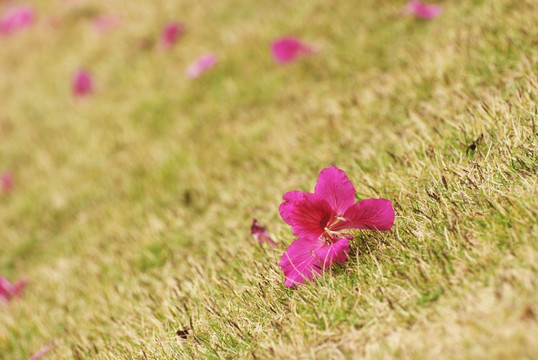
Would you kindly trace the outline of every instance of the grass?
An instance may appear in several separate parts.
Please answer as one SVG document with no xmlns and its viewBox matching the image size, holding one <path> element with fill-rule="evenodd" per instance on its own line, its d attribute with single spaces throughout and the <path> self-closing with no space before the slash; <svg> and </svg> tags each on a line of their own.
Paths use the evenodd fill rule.
<svg viewBox="0 0 538 360">
<path fill-rule="evenodd" d="M 47 1 L 38 2 L 39 22 L 14 38 L 0 38 L 0 91 L 2 95 L 0 169 L 15 173 L 16 191 L 0 197 L 0 273 L 12 280 L 25 276 L 30 280 L 22 299 L 0 306 L 0 358 L 24 359 L 56 339 L 58 343 L 48 358 L 102 359 L 275 358 L 335 359 L 348 358 L 531 359 L 538 351 L 538 188 L 537 184 L 538 6 L 532 0 L 444 1 L 445 12 L 431 23 L 399 16 L 404 1 L 329 2 L 320 0 L 261 2 L 230 0 L 226 1 L 96 2 L 68 5 Z M 316 281 L 295 289 L 285 288 L 278 261 L 294 236 L 277 214 L 282 194 L 293 189 L 312 191 L 319 171 L 332 163 L 345 170 L 356 187 L 358 199 L 380 196 L 393 200 L 397 216 L 393 231 L 382 233 L 355 231 L 349 260 Z M 291 33 L 324 46 L 318 54 L 283 68 L 273 63 L 267 46 L 273 38 Z M 176 18 L 187 24 L 187 35 L 167 54 L 158 53 L 151 47 L 165 22 Z M 96 77 L 98 93 L 82 102 L 70 98 L 69 77 L 80 66 L 88 67 Z M 195 82 L 184 78 L 183 71 L 201 52 L 216 51 L 221 63 Z M 121 12 L 124 24 L 103 37 L 94 35 L 87 24 L 95 13 Z M 255 242 L 248 231 L 252 218 L 256 218 L 276 236 L 277 250 Z M 60 20 L 55 28 L 49 25 L 50 16 Z M 188 328 L 188 336 L 175 334 Z"/>
</svg>

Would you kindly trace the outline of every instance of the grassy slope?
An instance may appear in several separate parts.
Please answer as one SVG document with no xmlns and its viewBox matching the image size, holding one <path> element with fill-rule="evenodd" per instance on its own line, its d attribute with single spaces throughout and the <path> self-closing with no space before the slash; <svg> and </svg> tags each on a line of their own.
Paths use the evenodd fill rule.
<svg viewBox="0 0 538 360">
<path fill-rule="evenodd" d="M 88 29 L 88 18 L 94 13 L 115 10 L 107 1 L 70 7 L 42 1 L 38 6 L 42 14 L 58 14 L 63 21 L 54 30 L 43 15 L 36 27 L 11 39 L 2 39 L 0 54 L 1 132 L 0 169 L 12 169 L 16 175 L 16 192 L 0 198 L 0 273 L 12 279 L 25 275 L 31 280 L 23 299 L 0 307 L 0 358 L 25 358 L 55 338 L 60 341 L 51 358 L 145 359 L 178 357 L 339 358 L 360 355 L 370 358 L 522 358 L 538 352 L 538 320 L 537 129 L 538 6 L 533 0 L 447 1 L 444 15 L 429 24 L 398 16 L 402 1 L 329 2 L 322 0 L 264 2 L 163 1 L 161 5 L 114 1 L 124 18 L 124 25 L 101 39 Z M 393 199 L 398 216 L 393 231 L 386 233 L 356 232 L 349 261 L 319 280 L 295 290 L 284 288 L 278 261 L 293 235 L 277 214 L 282 193 L 294 189 L 312 191 L 318 172 L 331 163 L 343 168 L 356 186 L 358 198 L 381 197 Z M 267 45 L 273 37 L 291 33 L 324 45 L 318 56 L 280 68 L 271 61 Z M 154 39 L 165 20 L 179 18 L 187 24 L 189 32 L 166 56 L 140 47 L 141 39 Z M 80 65 L 89 67 L 95 74 L 99 92 L 88 100 L 72 101 L 68 90 L 70 74 Z M 184 79 L 183 70 L 199 53 L 215 50 L 222 61 L 212 72 L 194 82 Z M 248 235 L 252 217 L 267 225 L 279 242 L 279 250 L 257 244 Z M 174 332 L 189 325 L 194 329 L 186 340 L 178 338 Z"/>
</svg>

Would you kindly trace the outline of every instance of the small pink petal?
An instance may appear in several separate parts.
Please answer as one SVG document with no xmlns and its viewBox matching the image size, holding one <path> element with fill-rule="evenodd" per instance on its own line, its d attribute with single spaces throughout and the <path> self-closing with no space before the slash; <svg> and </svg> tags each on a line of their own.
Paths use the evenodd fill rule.
<svg viewBox="0 0 538 360">
<path fill-rule="evenodd" d="M 207 53 L 198 58 L 198 59 L 187 68 L 186 72 L 186 76 L 190 78 L 197 78 L 203 73 L 215 66 L 217 59 L 216 55 L 211 53 Z"/>
<path fill-rule="evenodd" d="M 14 297 L 20 297 L 27 283 L 26 280 L 21 280 L 13 284 L 3 277 L 0 276 L 0 300 L 7 302 L 11 301 Z"/>
<path fill-rule="evenodd" d="M 14 186 L 14 181 L 12 173 L 8 172 L 5 172 L 0 175 L 0 186 L 2 190 L 4 193 L 8 193 L 12 191 Z"/>
<path fill-rule="evenodd" d="M 179 38 L 184 32 L 184 25 L 178 22 L 171 22 L 164 27 L 161 34 L 161 38 L 160 45 L 161 49 L 166 50 L 176 43 Z"/>
<path fill-rule="evenodd" d="M 35 12 L 32 6 L 26 5 L 22 5 L 9 8 L 6 10 L 0 19 L 0 34 L 8 35 L 29 26 L 34 22 L 35 18 Z"/>
<path fill-rule="evenodd" d="M 272 53 L 274 58 L 277 63 L 283 64 L 291 62 L 296 60 L 303 56 L 305 56 L 315 52 L 315 49 L 310 45 L 303 42 L 299 39 L 294 37 L 285 37 L 274 40 L 271 45 Z"/>
<path fill-rule="evenodd" d="M 54 341 L 52 343 L 43 347 L 37 352 L 28 359 L 31 360 L 37 360 L 42 358 L 43 356 L 57 345 L 57 343 L 58 342 Z"/>
<path fill-rule="evenodd" d="M 429 4 L 423 3 L 418 0 L 411 0 L 408 5 L 407 12 L 414 14 L 417 18 L 421 19 L 428 20 L 432 19 L 438 16 L 442 13 L 443 9 L 441 5 L 433 4 Z"/>
<path fill-rule="evenodd" d="M 94 30 L 98 33 L 104 33 L 113 28 L 118 26 L 119 25 L 121 21 L 119 16 L 113 15 L 101 15 L 96 17 L 92 20 L 91 24 Z"/>
<path fill-rule="evenodd" d="M 74 74 L 72 82 L 72 92 L 74 96 L 81 97 L 86 96 L 92 94 L 94 91 L 94 85 L 92 76 L 87 70 L 81 69 Z"/>
<path fill-rule="evenodd" d="M 283 255 L 280 263 L 279 264 L 283 271 L 285 276 L 285 286 L 291 287 L 300 284 L 306 283 L 306 282 L 322 272 L 322 265 L 321 260 L 314 252 L 324 245 L 318 240 L 313 240 L 305 238 L 298 238 L 291 244 Z"/>
<path fill-rule="evenodd" d="M 276 244 L 272 239 L 265 227 L 261 226 L 256 219 L 253 219 L 251 227 L 251 232 L 254 238 L 261 243 L 266 242 L 275 247 L 277 245 Z"/>
</svg>

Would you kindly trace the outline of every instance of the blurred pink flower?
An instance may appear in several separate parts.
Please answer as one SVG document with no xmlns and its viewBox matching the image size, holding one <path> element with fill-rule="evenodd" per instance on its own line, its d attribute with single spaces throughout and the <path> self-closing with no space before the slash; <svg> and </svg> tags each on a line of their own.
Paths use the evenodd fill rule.
<svg viewBox="0 0 538 360">
<path fill-rule="evenodd" d="M 35 19 L 35 14 L 34 10 L 31 6 L 27 5 L 22 5 L 18 6 L 15 6 L 7 9 L 4 13 L 0 19 L 0 34 L 8 35 L 26 27 L 33 23 Z"/>
<path fill-rule="evenodd" d="M 276 62 L 283 64 L 288 63 L 315 52 L 315 50 L 313 46 L 303 42 L 299 39 L 294 37 L 285 37 L 274 40 L 271 46 L 273 56 Z"/>
<path fill-rule="evenodd" d="M 0 300 L 7 302 L 11 301 L 14 297 L 20 297 L 24 288 L 26 285 L 26 280 L 22 280 L 12 284 L 6 279 L 0 275 Z"/>
<path fill-rule="evenodd" d="M 87 70 L 81 69 L 74 74 L 72 82 L 72 92 L 74 96 L 81 97 L 86 96 L 92 94 L 94 91 L 94 85 L 92 76 Z"/>
<path fill-rule="evenodd" d="M 289 247 L 282 257 L 280 264 L 285 276 L 285 286 L 292 286 L 304 283 L 315 276 L 328 269 L 332 264 L 345 262 L 349 249 L 349 242 L 353 237 L 340 231 L 351 229 L 367 229 L 383 231 L 390 230 L 393 224 L 395 217 L 391 201 L 384 199 L 369 199 L 355 202 L 355 189 L 343 171 L 332 166 L 320 172 L 314 193 L 295 191 L 286 193 L 283 197 L 284 202 L 280 206 L 280 212 L 282 219 L 292 227 L 292 232 L 298 237 Z"/>
<path fill-rule="evenodd" d="M 91 24 L 94 30 L 98 33 L 104 33 L 113 28 L 119 25 L 121 21 L 120 17 L 116 15 L 101 15 L 97 16 L 92 20 Z"/>
<path fill-rule="evenodd" d="M 416 17 L 421 19 L 428 20 L 432 19 L 438 16 L 442 13 L 443 9 L 441 5 L 433 4 L 429 4 L 423 3 L 418 0 L 411 0 L 408 5 L 407 12 L 412 14 Z"/>
<path fill-rule="evenodd" d="M 187 68 L 186 73 L 187 77 L 192 78 L 196 78 L 206 71 L 214 67 L 217 62 L 217 56 L 211 53 L 208 53 L 201 56 L 193 63 Z"/>
<path fill-rule="evenodd" d="M 162 31 L 161 37 L 161 41 L 160 43 L 161 49 L 166 50 L 176 43 L 179 38 L 184 32 L 184 27 L 182 23 L 176 22 L 172 22 L 167 24 Z"/>
<path fill-rule="evenodd" d="M 261 243 L 266 242 L 273 246 L 276 246 L 276 244 L 272 239 L 265 227 L 261 226 L 256 219 L 253 219 L 251 227 L 251 232 L 254 238 Z"/>
<path fill-rule="evenodd" d="M 9 172 L 5 172 L 0 175 L 0 185 L 1 189 L 4 193 L 8 193 L 12 191 L 13 189 L 14 181 L 12 173 Z"/>
<path fill-rule="evenodd" d="M 38 360 L 42 358 L 43 356 L 57 345 L 57 343 L 58 342 L 54 341 L 51 343 L 43 347 L 37 352 L 33 355 L 31 356 L 29 360 Z"/>
</svg>

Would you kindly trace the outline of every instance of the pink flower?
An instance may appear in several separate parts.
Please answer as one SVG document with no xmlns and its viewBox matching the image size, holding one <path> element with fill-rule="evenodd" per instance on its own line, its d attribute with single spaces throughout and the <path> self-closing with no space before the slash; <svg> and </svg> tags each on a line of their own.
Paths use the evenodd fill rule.
<svg viewBox="0 0 538 360">
<path fill-rule="evenodd" d="M 98 33 L 104 33 L 120 24 L 120 19 L 118 16 L 114 15 L 99 15 L 101 16 L 96 16 L 92 21 L 92 26 L 94 30 Z"/>
<path fill-rule="evenodd" d="M 288 63 L 294 61 L 303 56 L 308 55 L 314 52 L 314 48 L 310 45 L 303 43 L 300 39 L 293 37 L 285 37 L 274 40 L 271 46 L 273 56 L 276 62 L 283 64 Z"/>
<path fill-rule="evenodd" d="M 87 70 L 81 69 L 74 74 L 72 82 L 72 92 L 75 96 L 80 97 L 86 96 L 92 94 L 94 91 L 94 87 L 93 80 L 91 74 Z"/>
<path fill-rule="evenodd" d="M 8 172 L 5 172 L 0 175 L 0 186 L 2 190 L 4 193 L 8 193 L 12 191 L 14 182 L 12 173 Z"/>
<path fill-rule="evenodd" d="M 206 71 L 214 67 L 217 62 L 217 56 L 211 53 L 208 53 L 201 56 L 193 63 L 187 68 L 186 72 L 186 76 L 190 78 L 196 78 Z"/>
<path fill-rule="evenodd" d="M 56 340 L 51 343 L 43 347 L 37 352 L 33 355 L 31 356 L 29 360 L 36 360 L 40 359 L 49 351 L 54 348 L 57 344 Z"/>
<path fill-rule="evenodd" d="M 415 17 L 426 20 L 429 20 L 434 18 L 441 14 L 443 10 L 441 5 L 421 3 L 419 0 L 411 0 L 408 5 L 407 12 L 415 15 Z"/>
<path fill-rule="evenodd" d="M 168 50 L 172 45 L 176 43 L 179 38 L 184 32 L 184 27 L 182 23 L 176 22 L 171 22 L 165 26 L 162 32 L 161 37 L 161 49 Z"/>
<path fill-rule="evenodd" d="M 26 285 L 26 281 L 22 280 L 12 284 L 6 279 L 0 276 L 0 300 L 7 302 L 11 301 L 14 297 L 20 297 L 24 288 Z"/>
<path fill-rule="evenodd" d="M 261 243 L 266 242 L 273 246 L 276 246 L 276 244 L 272 239 L 265 227 L 261 226 L 256 219 L 253 219 L 251 227 L 251 232 L 254 238 Z"/>
<path fill-rule="evenodd" d="M 280 212 L 282 219 L 292 227 L 292 231 L 298 238 L 294 241 L 283 255 L 280 264 L 285 274 L 285 286 L 292 286 L 303 283 L 325 270 L 335 263 L 343 263 L 347 258 L 349 251 L 349 241 L 353 237 L 340 231 L 350 229 L 368 229 L 384 231 L 391 229 L 395 217 L 391 201 L 384 199 L 368 199 L 355 203 L 355 189 L 343 171 L 332 166 L 320 172 L 314 193 L 295 191 L 286 193 L 283 197 L 284 201 L 280 206 Z"/>
<path fill-rule="evenodd" d="M 22 5 L 9 8 L 5 11 L 3 15 L 0 19 L 0 34 L 8 35 L 26 27 L 30 25 L 35 19 L 35 14 L 34 9 L 30 6 L 26 5 Z"/>
</svg>

